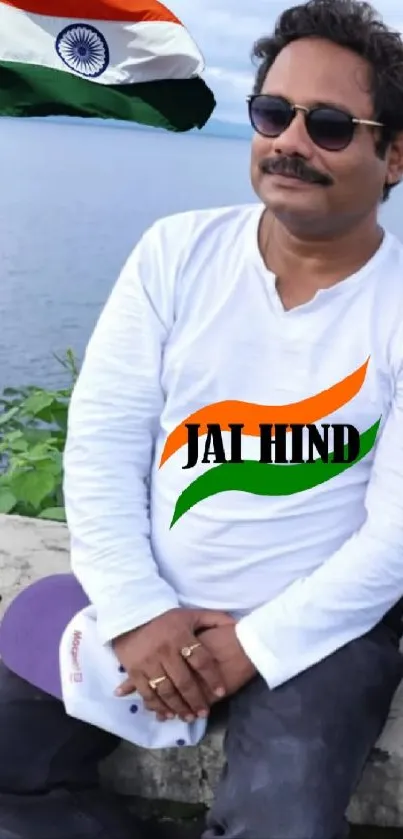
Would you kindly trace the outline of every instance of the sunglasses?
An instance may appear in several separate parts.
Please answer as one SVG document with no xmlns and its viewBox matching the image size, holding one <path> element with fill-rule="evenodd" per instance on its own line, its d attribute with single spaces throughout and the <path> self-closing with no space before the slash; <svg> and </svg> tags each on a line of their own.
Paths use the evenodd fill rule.
<svg viewBox="0 0 403 839">
<path fill-rule="evenodd" d="M 251 124 L 255 131 L 263 136 L 271 138 L 277 138 L 288 128 L 299 111 L 304 114 L 307 133 L 316 146 L 328 151 L 342 151 L 351 143 L 357 126 L 362 125 L 373 127 L 384 127 L 382 123 L 375 121 L 355 118 L 348 113 L 335 107 L 322 105 L 309 108 L 298 105 L 293 105 L 283 98 L 266 94 L 254 94 L 247 98 L 249 117 Z"/>
</svg>

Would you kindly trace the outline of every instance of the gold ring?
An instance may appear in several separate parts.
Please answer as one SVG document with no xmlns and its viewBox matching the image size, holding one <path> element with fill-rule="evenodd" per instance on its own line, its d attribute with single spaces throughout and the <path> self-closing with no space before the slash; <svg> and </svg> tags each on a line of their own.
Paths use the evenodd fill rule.
<svg viewBox="0 0 403 839">
<path fill-rule="evenodd" d="M 165 681 L 167 678 L 166 676 L 163 676 L 156 678 L 149 681 L 149 685 L 151 689 L 155 691 L 158 685 Z"/>
<path fill-rule="evenodd" d="M 201 643 L 196 643 L 190 646 L 186 646 L 181 649 L 181 653 L 182 657 L 187 658 L 189 658 L 192 654 L 194 650 L 201 646 Z"/>
</svg>

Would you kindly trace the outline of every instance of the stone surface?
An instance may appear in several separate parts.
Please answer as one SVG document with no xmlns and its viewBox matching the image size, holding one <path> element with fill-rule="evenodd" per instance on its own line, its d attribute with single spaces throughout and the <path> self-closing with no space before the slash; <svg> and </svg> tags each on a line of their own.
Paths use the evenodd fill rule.
<svg viewBox="0 0 403 839">
<path fill-rule="evenodd" d="M 159 751 L 143 750 L 124 743 L 102 767 L 102 776 L 105 784 L 126 795 L 182 802 L 188 804 L 209 804 L 223 765 L 223 747 L 224 726 L 220 725 L 212 729 L 199 747 Z M 69 568 L 68 548 L 69 544 L 67 528 L 61 524 L 9 516 L 0 516 L 0 612 L 29 583 L 48 574 L 65 573 Z M 350 806 L 348 814 L 352 823 L 390 827 L 403 827 L 403 683 L 396 694 L 388 722 L 366 766 L 362 780 Z"/>
<path fill-rule="evenodd" d="M 120 793 L 140 797 L 145 795 L 147 798 L 181 802 L 185 804 L 204 804 L 208 806 L 212 802 L 213 791 L 218 781 L 224 763 L 223 750 L 223 741 L 225 726 L 221 723 L 213 728 L 198 747 L 187 747 L 182 749 L 146 750 L 137 748 L 124 742 L 102 767 L 103 780 Z"/>
<path fill-rule="evenodd" d="M 69 569 L 69 560 L 68 556 L 69 540 L 67 526 L 62 524 L 21 517 L 0 515 L 0 592 L 2 599 L 0 603 L 0 617 L 8 603 L 17 595 L 19 591 L 41 577 L 57 573 L 66 573 Z"/>
</svg>

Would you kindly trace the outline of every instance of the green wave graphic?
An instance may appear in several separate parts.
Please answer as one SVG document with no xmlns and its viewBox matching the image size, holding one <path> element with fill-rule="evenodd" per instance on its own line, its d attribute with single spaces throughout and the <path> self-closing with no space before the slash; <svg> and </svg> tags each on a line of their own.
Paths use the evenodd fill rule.
<svg viewBox="0 0 403 839">
<path fill-rule="evenodd" d="M 257 461 L 246 461 L 240 464 L 226 463 L 209 470 L 194 481 L 182 492 L 177 501 L 170 528 L 187 512 L 199 502 L 219 493 L 229 491 L 237 491 L 266 496 L 278 496 L 295 494 L 315 487 L 339 475 L 364 458 L 374 446 L 381 419 L 360 435 L 360 453 L 352 463 L 325 463 L 319 458 L 311 463 L 283 465 L 262 463 Z M 345 457 L 349 453 L 347 444 L 344 448 Z"/>
</svg>

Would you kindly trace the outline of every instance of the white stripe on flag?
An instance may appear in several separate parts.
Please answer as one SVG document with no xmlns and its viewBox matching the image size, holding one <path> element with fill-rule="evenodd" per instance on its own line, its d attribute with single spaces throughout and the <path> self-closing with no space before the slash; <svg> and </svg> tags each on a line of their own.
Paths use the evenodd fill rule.
<svg viewBox="0 0 403 839">
<path fill-rule="evenodd" d="M 151 22 L 135 23 L 76 20 L 30 14 L 0 3 L 0 61 L 6 61 L 40 65 L 74 74 L 105 85 L 137 83 L 167 79 L 185 79 L 202 73 L 204 69 L 203 57 L 184 26 L 169 22 Z M 90 47 L 95 45 L 95 69 L 101 69 L 105 62 L 102 44 L 102 37 L 106 41 L 109 53 L 109 62 L 105 70 L 99 75 L 84 73 L 75 69 L 72 51 L 79 43 L 80 38 L 88 39 L 90 35 Z M 60 45 L 68 64 L 63 61 L 56 49 L 56 40 L 60 32 L 69 26 L 74 27 Z"/>
</svg>

